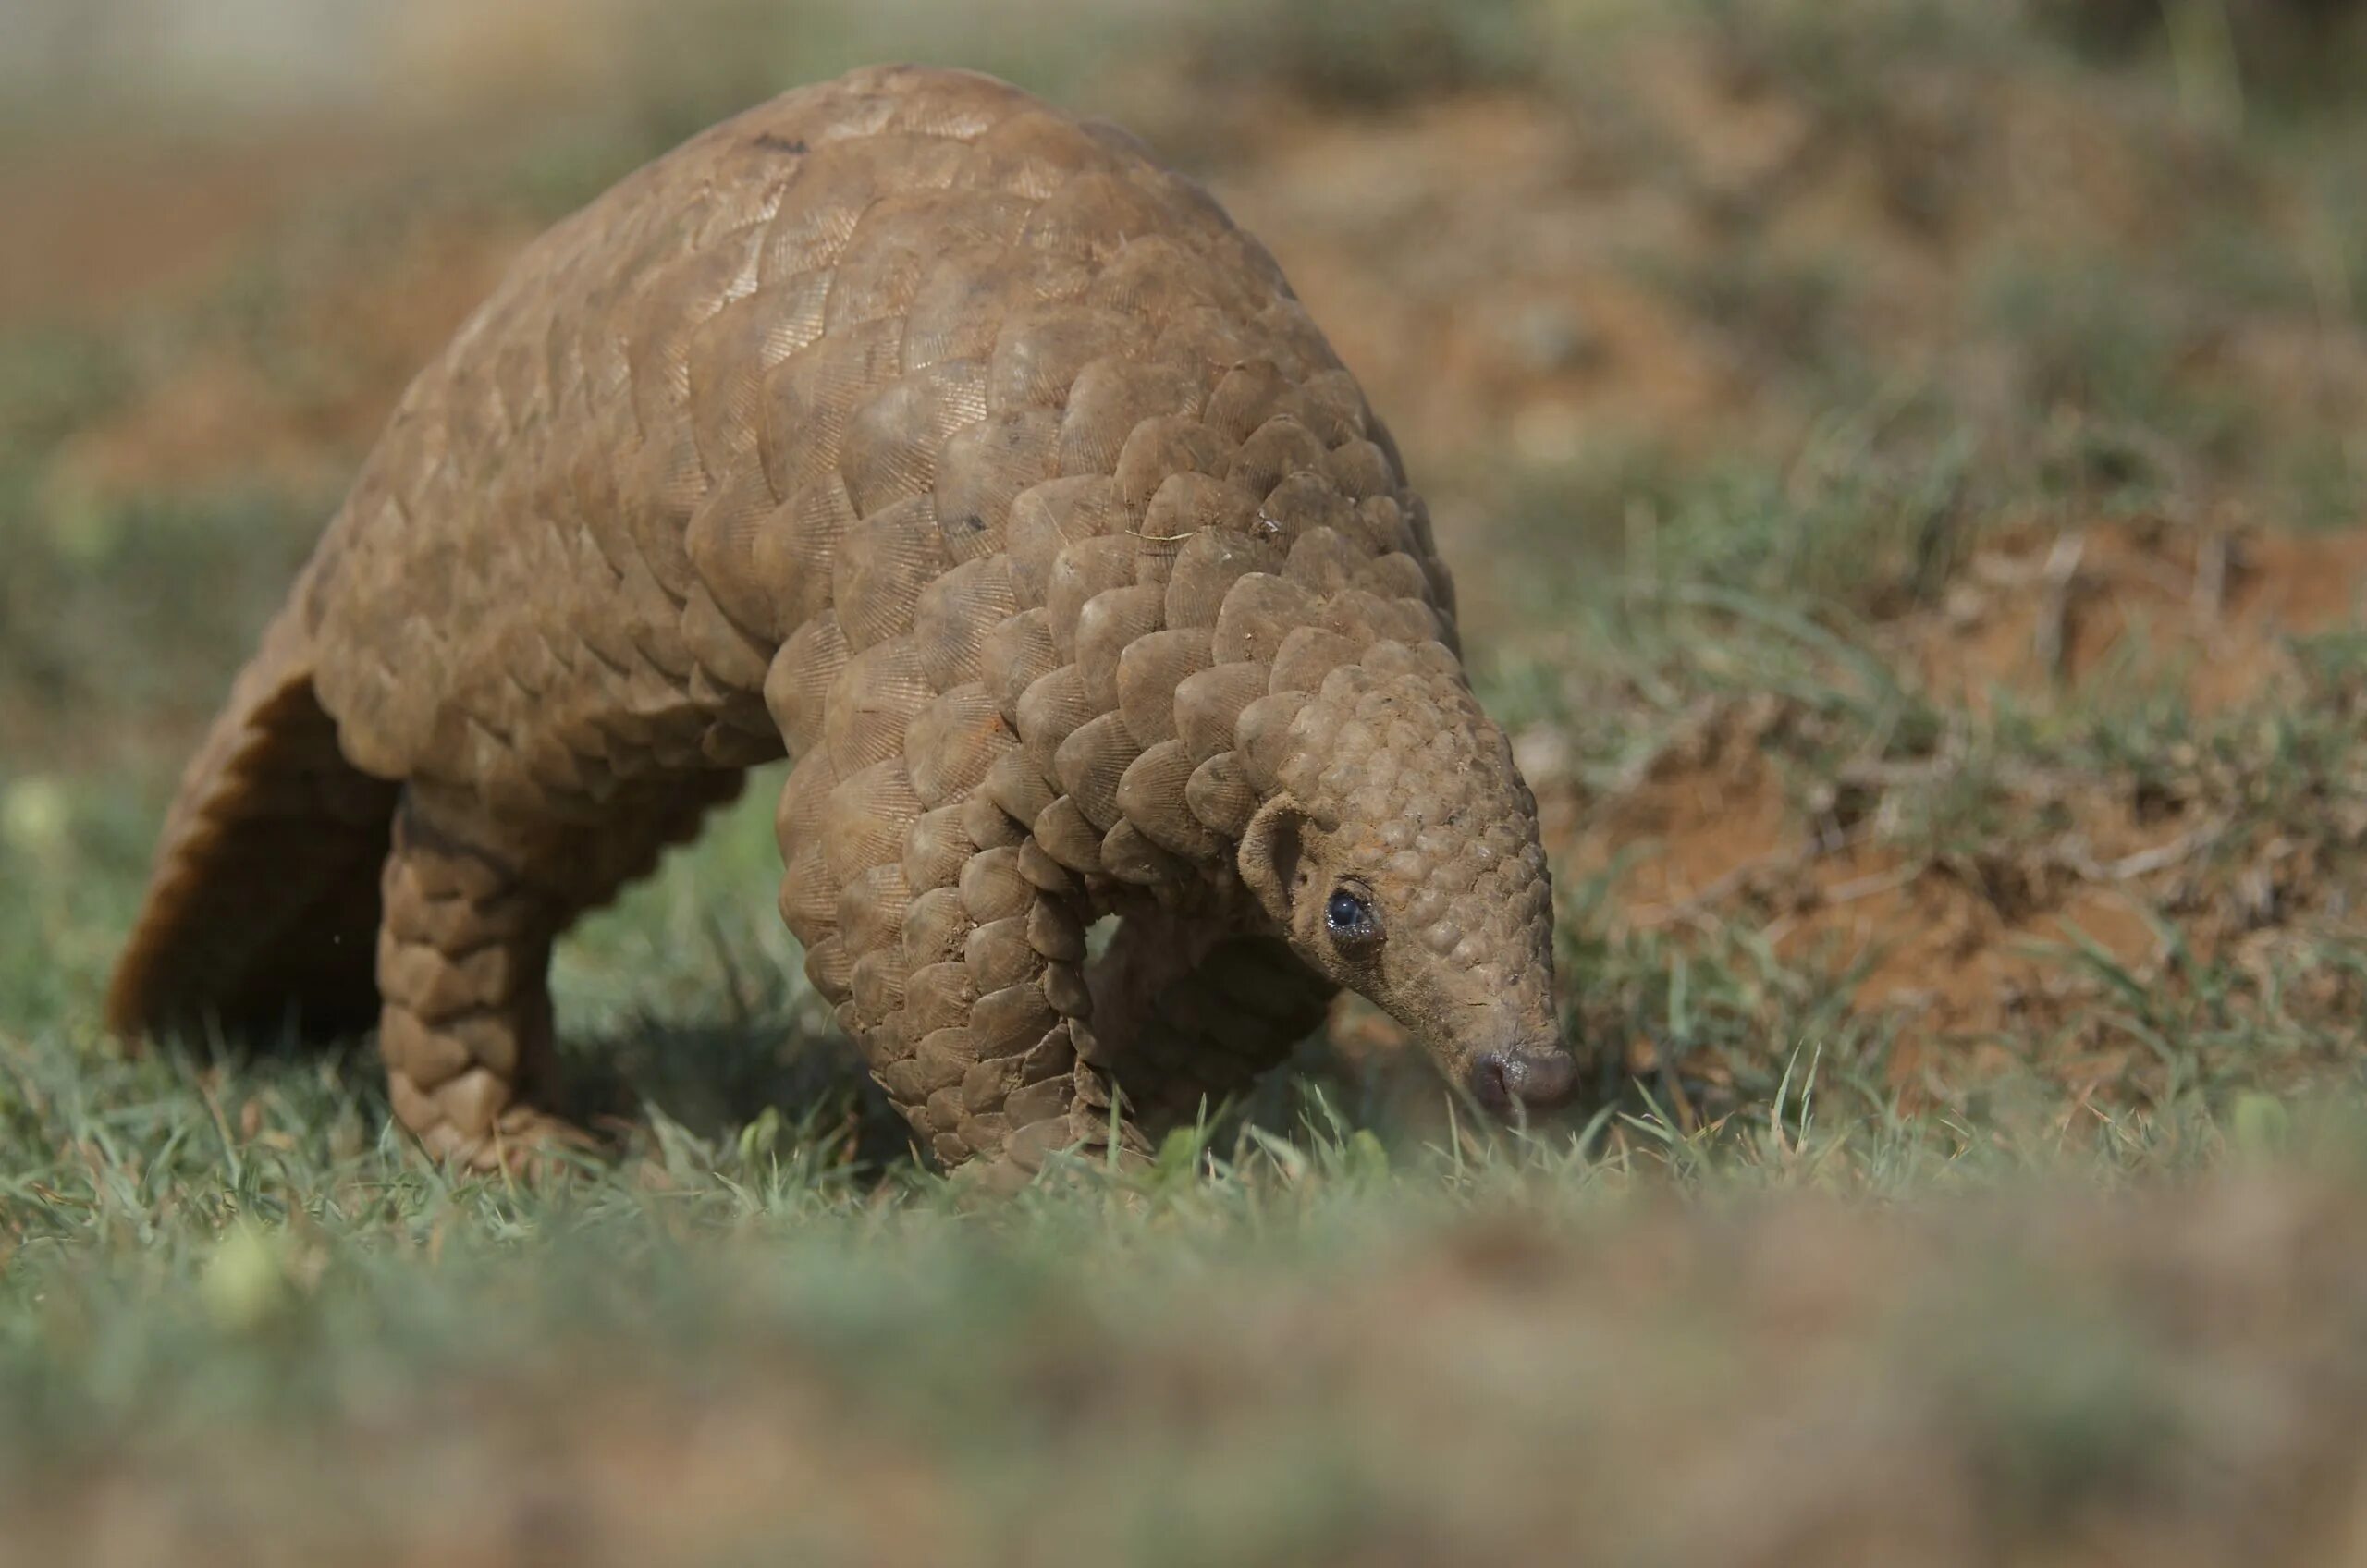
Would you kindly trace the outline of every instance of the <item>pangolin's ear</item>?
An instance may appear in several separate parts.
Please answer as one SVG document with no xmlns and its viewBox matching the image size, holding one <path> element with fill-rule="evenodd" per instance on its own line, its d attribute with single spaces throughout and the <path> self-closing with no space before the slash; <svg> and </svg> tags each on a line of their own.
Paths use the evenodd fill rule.
<svg viewBox="0 0 2367 1568">
<path fill-rule="evenodd" d="M 1286 929 L 1290 928 L 1293 900 L 1301 876 L 1306 817 L 1291 795 L 1279 791 L 1257 810 L 1245 829 L 1237 852 L 1237 865 L 1244 881 L 1269 915 Z"/>
</svg>

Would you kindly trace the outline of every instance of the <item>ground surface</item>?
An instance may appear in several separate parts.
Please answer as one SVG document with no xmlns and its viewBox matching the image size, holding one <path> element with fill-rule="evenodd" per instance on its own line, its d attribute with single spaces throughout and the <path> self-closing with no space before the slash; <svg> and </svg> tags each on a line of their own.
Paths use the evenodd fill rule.
<svg viewBox="0 0 2367 1568">
<path fill-rule="evenodd" d="M 0 676 L 0 1558 L 173 1562 L 2332 1562 L 2367 1556 L 2367 1166 L 2360 1162 L 2367 863 L 2367 32 L 2351 6 L 2298 0 L 1767 0 L 1285 3 L 811 7 L 793 30 L 756 4 L 463 6 L 241 8 L 276 53 L 211 35 L 191 67 L 130 1 L 12 18 L 54 60 L 1 118 Z M 126 1055 L 93 1023 L 171 778 L 403 382 L 537 228 L 677 138 L 776 86 L 895 55 L 975 64 L 1134 125 L 1265 237 L 1404 443 L 1459 573 L 1475 668 L 1541 798 L 1564 912 L 1563 992 L 1590 1090 L 1567 1119 L 1515 1139 L 1480 1132 L 1371 1010 L 1345 1006 L 1283 1081 L 1168 1151 L 1159 1176 L 965 1213 L 915 1164 L 827 1030 L 773 912 L 767 790 L 560 952 L 561 1020 L 586 1108 L 627 1118 L 633 1156 L 553 1194 L 447 1180 L 389 1140 L 366 1040 L 339 1057 Z"/>
</svg>

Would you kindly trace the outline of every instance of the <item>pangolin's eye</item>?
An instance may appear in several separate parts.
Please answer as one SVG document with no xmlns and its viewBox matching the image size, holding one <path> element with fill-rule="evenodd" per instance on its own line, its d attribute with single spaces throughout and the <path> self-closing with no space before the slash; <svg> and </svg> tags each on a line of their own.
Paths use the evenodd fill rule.
<svg viewBox="0 0 2367 1568">
<path fill-rule="evenodd" d="M 1327 902 L 1325 914 L 1327 928 L 1337 943 L 1350 946 L 1367 944 L 1378 939 L 1380 934 L 1380 922 L 1368 894 L 1356 887 L 1343 885 L 1334 889 Z"/>
</svg>

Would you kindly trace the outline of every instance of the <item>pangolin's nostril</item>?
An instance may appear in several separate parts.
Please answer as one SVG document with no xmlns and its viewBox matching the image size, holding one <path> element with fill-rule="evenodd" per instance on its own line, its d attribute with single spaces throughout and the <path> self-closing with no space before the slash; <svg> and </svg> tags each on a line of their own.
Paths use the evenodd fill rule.
<svg viewBox="0 0 2367 1568">
<path fill-rule="evenodd" d="M 1575 1060 L 1566 1049 L 1554 1048 L 1516 1057 L 1514 1061 L 1519 1072 L 1514 1089 L 1525 1105 L 1539 1110 L 1561 1104 L 1568 1096 L 1576 1084 L 1576 1072 Z"/>
<path fill-rule="evenodd" d="M 1548 1048 L 1532 1050 L 1487 1051 L 1474 1059 L 1468 1074 L 1471 1090 L 1481 1104 L 1498 1115 L 1510 1116 L 1515 1105 L 1531 1111 L 1550 1108 L 1566 1097 L 1576 1080 L 1575 1062 L 1565 1050 Z"/>
<path fill-rule="evenodd" d="M 1510 1115 L 1512 1104 L 1509 1066 L 1505 1058 L 1494 1051 L 1478 1056 L 1472 1062 L 1468 1072 L 1469 1086 L 1474 1096 L 1485 1109 L 1497 1115 Z"/>
</svg>

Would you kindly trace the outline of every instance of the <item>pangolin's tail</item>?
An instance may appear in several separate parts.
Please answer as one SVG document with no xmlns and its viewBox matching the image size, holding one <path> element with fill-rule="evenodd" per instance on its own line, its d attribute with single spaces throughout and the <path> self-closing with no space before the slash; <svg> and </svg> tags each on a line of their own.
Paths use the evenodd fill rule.
<svg viewBox="0 0 2367 1568">
<path fill-rule="evenodd" d="M 381 876 L 399 786 L 356 771 L 338 751 L 335 724 L 314 697 L 312 648 L 298 596 L 271 626 L 183 778 L 164 826 L 150 888 L 110 987 L 105 1012 L 110 1027 L 124 1035 L 218 1024 L 227 1035 L 278 1030 L 292 1023 L 308 1036 L 329 1035 L 364 1024 L 375 1015 L 374 955 Z"/>
</svg>

